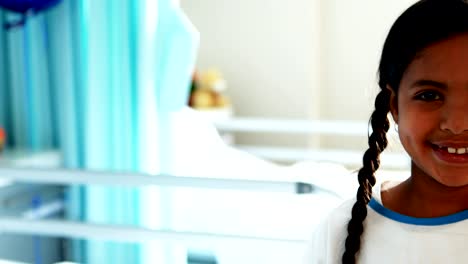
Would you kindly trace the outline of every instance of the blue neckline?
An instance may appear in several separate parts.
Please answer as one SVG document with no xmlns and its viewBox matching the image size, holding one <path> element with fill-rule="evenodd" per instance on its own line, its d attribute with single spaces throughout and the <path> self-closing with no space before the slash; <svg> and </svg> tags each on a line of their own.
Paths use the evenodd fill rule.
<svg viewBox="0 0 468 264">
<path fill-rule="evenodd" d="M 403 215 L 386 208 L 381 204 L 373 198 L 369 201 L 369 206 L 378 213 L 385 217 L 386 217 L 395 221 L 407 224 L 417 225 L 424 226 L 434 226 L 450 224 L 462 221 L 468 219 L 468 210 L 466 210 L 453 214 L 446 216 L 441 217 L 425 218 L 420 218 Z"/>
</svg>

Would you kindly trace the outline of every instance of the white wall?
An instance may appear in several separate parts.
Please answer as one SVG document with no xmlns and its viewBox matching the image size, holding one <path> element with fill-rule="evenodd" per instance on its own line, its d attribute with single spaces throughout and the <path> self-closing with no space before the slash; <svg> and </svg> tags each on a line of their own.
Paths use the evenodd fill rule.
<svg viewBox="0 0 468 264">
<path fill-rule="evenodd" d="M 373 108 L 375 96 L 378 92 L 377 77 L 377 70 L 382 46 L 389 29 L 396 18 L 408 7 L 416 1 L 412 0 L 352 0 L 327 0 L 322 2 L 322 54 L 323 59 L 321 67 L 321 94 L 320 118 L 325 119 L 368 120 Z M 322 144 L 328 147 L 356 147 L 362 149 L 368 145 L 365 137 L 355 140 L 350 140 L 346 138 L 339 138 L 323 137 Z"/>
<path fill-rule="evenodd" d="M 236 114 L 242 116 L 255 116 L 305 119 L 310 118 L 356 120 L 367 120 L 372 110 L 373 100 L 377 90 L 376 77 L 379 54 L 386 34 L 391 24 L 402 11 L 411 4 L 414 0 L 273 0 L 199 0 L 181 0 L 181 6 L 201 33 L 201 43 L 197 68 L 217 67 L 224 73 L 229 85 L 229 94 L 234 103 Z M 271 141 L 292 145 L 306 144 L 307 138 L 285 137 L 280 139 L 262 136 L 263 137 L 241 137 L 241 141 L 259 143 Z M 366 139 L 353 140 L 322 137 L 322 145 L 329 147 L 341 147 L 345 145 L 361 148 L 365 147 Z"/>
<path fill-rule="evenodd" d="M 319 111 L 319 36 L 318 1 L 304 0 L 235 0 L 205 0 L 201 1 L 181 0 L 181 6 L 200 32 L 201 40 L 197 68 L 202 69 L 217 67 L 222 71 L 228 82 L 228 93 L 233 102 L 236 115 L 241 116 L 279 117 L 286 118 L 316 118 Z M 279 142 L 277 137 L 241 137 L 238 141 L 256 143 L 272 141 Z M 285 137 L 286 144 L 307 145 L 307 137 L 297 138 Z"/>
</svg>

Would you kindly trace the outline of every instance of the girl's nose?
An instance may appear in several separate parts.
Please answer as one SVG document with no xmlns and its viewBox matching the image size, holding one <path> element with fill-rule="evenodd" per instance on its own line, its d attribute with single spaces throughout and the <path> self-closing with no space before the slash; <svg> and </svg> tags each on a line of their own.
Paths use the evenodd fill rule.
<svg viewBox="0 0 468 264">
<path fill-rule="evenodd" d="M 468 131 L 468 98 L 459 98 L 455 101 L 459 102 L 447 102 L 443 108 L 443 117 L 440 126 L 441 130 L 450 132 L 453 134 L 460 134 Z"/>
</svg>

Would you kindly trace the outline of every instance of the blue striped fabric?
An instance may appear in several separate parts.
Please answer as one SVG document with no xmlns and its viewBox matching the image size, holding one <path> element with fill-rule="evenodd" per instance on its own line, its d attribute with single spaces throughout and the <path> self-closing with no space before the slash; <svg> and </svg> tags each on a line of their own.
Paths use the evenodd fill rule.
<svg viewBox="0 0 468 264">
<path fill-rule="evenodd" d="M 140 1 L 114 0 L 95 1 L 87 0 L 65 0 L 52 9 L 28 19 L 24 27 L 8 31 L 0 29 L 0 60 L 7 63 L 0 65 L 0 126 L 7 128 L 10 147 L 37 150 L 59 148 L 63 154 L 64 167 L 112 170 L 134 170 L 152 172 L 162 172 L 170 162 L 170 134 L 166 126 L 168 114 L 186 105 L 198 44 L 198 34 L 175 2 L 170 0 L 144 0 Z M 68 204 L 67 217 L 72 220 L 135 225 L 155 225 L 147 217 L 161 214 L 155 206 L 155 202 L 144 199 L 145 195 L 141 190 L 91 186 L 87 187 L 70 187 L 67 194 Z M 164 263 L 164 247 L 153 244 L 148 246 L 94 241 L 73 241 L 70 260 L 87 263 Z M 13 15 L 0 11 L 0 17 L 8 17 Z M 167 219 L 161 219 L 159 225 L 168 225 Z"/>
</svg>

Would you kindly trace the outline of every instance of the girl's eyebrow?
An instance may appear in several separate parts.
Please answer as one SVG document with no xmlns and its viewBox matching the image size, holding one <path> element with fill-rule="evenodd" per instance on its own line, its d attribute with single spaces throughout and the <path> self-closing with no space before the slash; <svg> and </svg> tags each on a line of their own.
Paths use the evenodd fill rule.
<svg viewBox="0 0 468 264">
<path fill-rule="evenodd" d="M 447 90 L 448 85 L 442 82 L 431 80 L 426 79 L 422 79 L 414 82 L 413 83 L 410 87 L 412 88 L 416 87 L 425 86 L 431 86 L 446 90 Z"/>
</svg>

